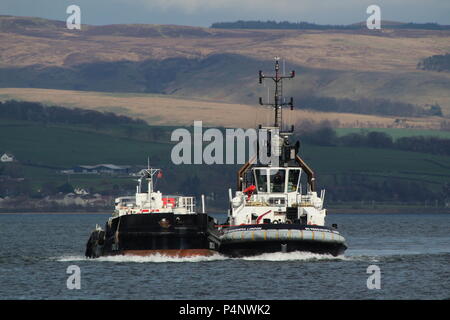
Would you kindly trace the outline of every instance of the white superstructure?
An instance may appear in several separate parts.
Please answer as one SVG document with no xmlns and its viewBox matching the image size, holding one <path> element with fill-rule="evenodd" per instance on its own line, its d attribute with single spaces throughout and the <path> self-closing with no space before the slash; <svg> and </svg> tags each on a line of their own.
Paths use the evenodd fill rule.
<svg viewBox="0 0 450 320">
<path fill-rule="evenodd" d="M 154 176 L 161 171 L 159 169 L 145 169 L 140 172 L 141 177 L 139 178 L 135 196 L 120 197 L 115 199 L 115 210 L 113 216 L 114 217 L 131 214 L 146 214 L 165 213 L 172 212 L 176 214 L 195 214 L 195 198 L 175 195 L 164 195 L 159 191 L 154 191 Z"/>
<path fill-rule="evenodd" d="M 298 157 L 293 153 L 290 160 L 286 162 L 286 166 L 250 166 L 244 171 L 241 177 L 241 186 L 232 198 L 230 189 L 230 199 L 229 224 L 232 225 L 253 224 L 274 223 L 300 223 L 308 225 L 325 226 L 325 221 L 326 211 L 323 207 L 324 202 L 325 190 L 322 189 L 319 196 L 316 191 L 311 190 L 311 185 L 307 183 L 302 187 L 301 180 L 303 169 L 296 161 Z"/>
</svg>

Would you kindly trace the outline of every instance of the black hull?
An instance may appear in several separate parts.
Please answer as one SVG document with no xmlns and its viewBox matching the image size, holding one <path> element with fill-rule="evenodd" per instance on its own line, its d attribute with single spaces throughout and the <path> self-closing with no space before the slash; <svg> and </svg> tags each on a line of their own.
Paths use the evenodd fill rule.
<svg viewBox="0 0 450 320">
<path fill-rule="evenodd" d="M 158 213 L 154 214 L 142 214 L 124 215 L 113 219 L 107 223 L 104 231 L 97 230 L 92 233 L 87 244 L 85 256 L 93 258 L 102 256 L 128 254 L 135 255 L 149 255 L 158 253 L 162 254 L 179 256 L 200 255 L 209 255 L 215 252 L 216 243 L 211 239 L 209 230 L 214 229 L 214 222 L 212 218 L 205 214 L 189 214 Z"/>
<path fill-rule="evenodd" d="M 232 257 L 239 257 L 254 256 L 266 253 L 287 252 L 296 252 L 294 251 L 308 252 L 320 254 L 329 254 L 335 256 L 343 254 L 347 248 L 345 245 L 341 244 L 325 245 L 310 241 L 267 241 L 263 242 L 246 242 L 221 245 L 219 251 L 222 254 Z"/>
<path fill-rule="evenodd" d="M 219 253 L 232 257 L 240 257 L 260 255 L 265 253 L 288 252 L 293 252 L 297 251 L 321 254 L 329 254 L 335 256 L 343 254 L 347 248 L 345 242 L 333 241 L 322 241 L 319 239 L 290 239 L 286 238 L 274 239 L 267 238 L 263 240 L 259 239 L 240 239 L 239 234 L 235 240 L 221 241 L 219 249 Z M 248 225 L 243 227 L 239 226 L 228 228 L 232 230 L 247 232 L 259 232 L 283 230 L 310 232 L 311 229 L 318 234 L 327 233 L 332 233 L 339 234 L 334 229 L 326 227 L 308 226 L 297 224 L 264 224 L 262 225 Z"/>
</svg>

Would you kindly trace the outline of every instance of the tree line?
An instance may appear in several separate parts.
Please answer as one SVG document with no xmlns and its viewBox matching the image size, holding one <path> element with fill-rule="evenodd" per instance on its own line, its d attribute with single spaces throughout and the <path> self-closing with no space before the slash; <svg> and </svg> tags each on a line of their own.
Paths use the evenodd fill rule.
<svg viewBox="0 0 450 320">
<path fill-rule="evenodd" d="M 442 72 L 442 71 L 446 72 L 450 72 L 450 53 L 446 53 L 448 54 L 440 55 L 434 55 L 426 58 L 419 62 L 417 66 L 418 69 L 435 71 Z"/>
<path fill-rule="evenodd" d="M 67 108 L 59 106 L 45 106 L 40 103 L 34 102 L 19 101 L 13 100 L 0 102 L 0 119 L 7 119 L 25 121 L 32 121 L 47 124 L 83 124 L 95 126 L 110 125 L 137 125 L 148 124 L 143 120 L 135 119 L 110 112 L 103 112 L 77 108 Z"/>
<path fill-rule="evenodd" d="M 239 20 L 234 22 L 218 22 L 212 23 L 211 28 L 234 29 L 286 29 L 309 30 L 351 30 L 366 29 L 366 23 L 346 25 L 323 25 L 314 23 L 304 22 L 305 21 L 297 22 L 281 21 L 279 22 L 271 20 L 264 21 L 256 20 Z M 436 30 L 450 30 L 450 25 L 442 25 L 435 23 L 404 23 L 402 24 L 385 24 L 385 27 L 392 29 L 413 29 Z"/>
<path fill-rule="evenodd" d="M 362 27 L 358 25 L 321 25 L 313 23 L 305 22 L 297 22 L 281 21 L 279 22 L 271 20 L 264 21 L 256 20 L 244 21 L 246 20 L 239 20 L 235 22 L 220 22 L 212 23 L 211 28 L 234 29 L 289 29 L 312 30 L 339 29 L 344 30 L 352 30 L 359 29 Z"/>
</svg>

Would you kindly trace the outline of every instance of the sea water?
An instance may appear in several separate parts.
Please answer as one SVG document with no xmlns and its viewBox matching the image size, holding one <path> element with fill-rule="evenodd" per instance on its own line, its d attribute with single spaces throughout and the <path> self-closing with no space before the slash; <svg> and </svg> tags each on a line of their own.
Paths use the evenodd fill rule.
<svg viewBox="0 0 450 320">
<path fill-rule="evenodd" d="M 99 214 L 0 214 L 0 299 L 256 299 L 450 299 L 450 214 L 424 214 L 330 214 L 327 219 L 328 224 L 337 223 L 339 230 L 347 239 L 348 249 L 341 257 L 300 252 L 263 254 L 255 257 L 239 258 L 228 258 L 219 254 L 208 257 L 196 257 L 176 258 L 157 255 L 149 257 L 118 256 L 89 259 L 84 257 L 85 244 L 95 224 L 104 225 L 109 215 Z M 71 267 L 79 268 L 79 288 L 70 289 Z M 369 267 L 374 265 L 379 268 L 379 289 L 369 285 L 374 275 Z M 224 221 L 225 215 L 214 215 L 220 221 Z"/>
</svg>

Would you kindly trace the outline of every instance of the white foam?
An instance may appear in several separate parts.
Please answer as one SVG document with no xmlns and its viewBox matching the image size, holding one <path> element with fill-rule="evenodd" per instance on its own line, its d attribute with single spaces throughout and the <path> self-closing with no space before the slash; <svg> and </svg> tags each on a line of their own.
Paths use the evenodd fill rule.
<svg viewBox="0 0 450 320">
<path fill-rule="evenodd" d="M 201 256 L 179 257 L 168 256 L 157 253 L 152 255 L 147 256 L 129 255 L 125 255 L 107 256 L 101 257 L 94 259 L 90 259 L 83 256 L 64 256 L 55 259 L 58 261 L 63 262 L 80 261 L 103 262 L 134 263 L 155 263 L 178 262 L 200 262 L 211 261 L 224 260 L 228 258 L 219 254 L 215 254 L 210 256 Z"/>
<path fill-rule="evenodd" d="M 306 252 L 294 251 L 296 252 L 291 252 L 285 253 L 281 252 L 271 253 L 265 253 L 260 255 L 248 257 L 244 257 L 240 259 L 251 261 L 303 261 L 326 260 L 346 260 L 346 257 L 342 255 L 340 256 L 335 256 L 328 254 L 321 254 Z"/>
<path fill-rule="evenodd" d="M 195 262 L 218 261 L 231 259 L 235 260 L 258 261 L 305 261 L 328 260 L 349 260 L 349 258 L 342 255 L 337 257 L 327 254 L 319 254 L 307 252 L 301 252 L 300 251 L 284 253 L 280 252 L 272 253 L 267 253 L 255 256 L 236 258 L 230 258 L 220 254 L 216 254 L 209 256 L 174 257 L 160 254 L 156 254 L 148 256 L 126 255 L 106 256 L 93 259 L 87 258 L 83 256 L 69 256 L 55 257 L 54 260 L 61 262 L 74 262 L 78 261 L 97 262 L 134 263 L 156 263 L 179 262 Z"/>
<path fill-rule="evenodd" d="M 72 256 L 68 255 L 70 256 L 54 257 L 50 258 L 51 260 L 55 260 L 61 262 L 65 262 L 80 261 L 89 260 L 84 256 Z"/>
</svg>

